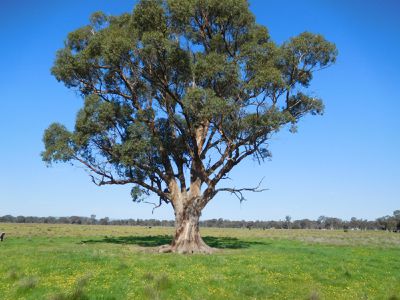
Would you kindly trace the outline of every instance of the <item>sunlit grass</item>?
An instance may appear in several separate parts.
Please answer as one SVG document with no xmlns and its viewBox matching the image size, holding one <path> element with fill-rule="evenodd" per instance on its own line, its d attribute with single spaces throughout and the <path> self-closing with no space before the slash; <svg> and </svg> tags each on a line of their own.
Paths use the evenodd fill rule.
<svg viewBox="0 0 400 300">
<path fill-rule="evenodd" d="M 381 232 L 354 232 L 332 231 L 217 229 L 202 228 L 202 233 L 207 243 L 219 249 L 216 254 L 186 256 L 156 253 L 155 247 L 169 241 L 173 228 L 152 228 L 117 226 L 42 225 L 32 224 L 0 224 L 0 231 L 7 232 L 7 238 L 0 246 L 0 279 L 0 299 L 386 299 L 400 297 L 400 234 Z"/>
</svg>

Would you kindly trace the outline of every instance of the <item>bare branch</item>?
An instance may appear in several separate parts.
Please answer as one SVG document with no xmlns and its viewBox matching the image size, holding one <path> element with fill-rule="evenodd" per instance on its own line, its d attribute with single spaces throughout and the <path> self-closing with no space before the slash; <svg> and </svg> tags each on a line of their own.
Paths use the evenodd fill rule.
<svg viewBox="0 0 400 300">
<path fill-rule="evenodd" d="M 269 189 L 261 189 L 260 187 L 264 179 L 263 177 L 256 187 L 250 188 L 224 188 L 216 189 L 214 195 L 218 193 L 219 192 L 228 192 L 235 195 L 239 200 L 241 202 L 245 201 L 246 200 L 244 196 L 243 197 L 243 192 L 248 192 L 246 191 L 253 192 L 262 192 L 267 190 Z"/>
</svg>

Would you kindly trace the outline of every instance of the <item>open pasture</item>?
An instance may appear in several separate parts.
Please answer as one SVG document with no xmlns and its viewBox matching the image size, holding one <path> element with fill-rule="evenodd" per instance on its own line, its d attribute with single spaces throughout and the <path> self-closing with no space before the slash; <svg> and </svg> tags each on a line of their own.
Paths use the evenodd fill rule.
<svg viewBox="0 0 400 300">
<path fill-rule="evenodd" d="M 207 244 L 220 250 L 212 255 L 198 255 L 184 256 L 176 254 L 160 254 L 156 252 L 156 247 L 170 242 L 173 228 L 152 227 L 58 225 L 50 224 L 0 224 L 0 230 L 7 233 L 6 240 L 0 244 L 0 279 L 0 299 L 7 299 L 400 299 L 400 234 L 385 232 L 289 230 L 262 230 L 202 228 L 201 232 Z"/>
</svg>

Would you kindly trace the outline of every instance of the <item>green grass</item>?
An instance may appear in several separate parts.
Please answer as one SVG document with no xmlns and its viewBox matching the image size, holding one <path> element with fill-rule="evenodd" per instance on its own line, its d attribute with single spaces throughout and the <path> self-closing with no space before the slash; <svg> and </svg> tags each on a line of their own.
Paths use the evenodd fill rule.
<svg viewBox="0 0 400 300">
<path fill-rule="evenodd" d="M 154 228 L 107 226 L 0 224 L 0 231 L 7 231 L 7 238 L 0 246 L 0 299 L 196 299 L 400 299 L 400 234 L 381 232 L 354 232 L 332 231 L 220 229 L 202 229 L 202 234 L 208 244 L 219 249 L 216 254 L 184 256 L 175 254 L 157 254 L 154 247 L 169 242 L 173 228 Z"/>
</svg>

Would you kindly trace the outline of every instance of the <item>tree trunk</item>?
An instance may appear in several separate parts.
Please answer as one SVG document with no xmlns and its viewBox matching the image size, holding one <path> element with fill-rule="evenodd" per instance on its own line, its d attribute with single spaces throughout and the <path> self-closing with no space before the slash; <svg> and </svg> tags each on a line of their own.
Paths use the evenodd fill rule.
<svg viewBox="0 0 400 300">
<path fill-rule="evenodd" d="M 199 220 L 201 213 L 201 209 L 193 205 L 179 209 L 175 208 L 175 234 L 171 245 L 167 245 L 160 247 L 160 252 L 174 252 L 184 254 L 193 254 L 197 253 L 210 254 L 212 253 L 214 249 L 208 246 L 203 240 L 200 235 L 199 230 Z"/>
</svg>

